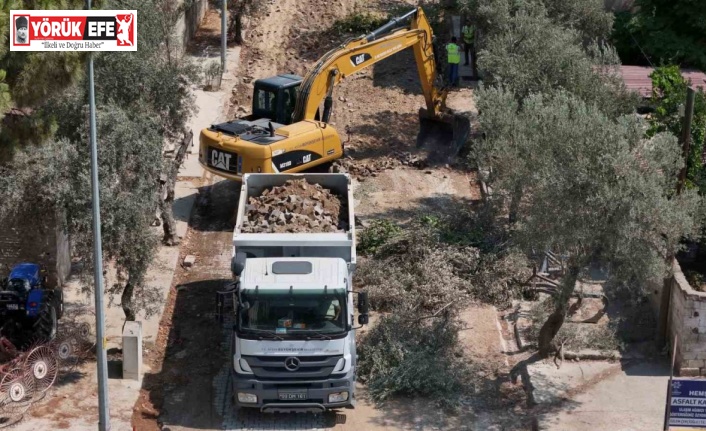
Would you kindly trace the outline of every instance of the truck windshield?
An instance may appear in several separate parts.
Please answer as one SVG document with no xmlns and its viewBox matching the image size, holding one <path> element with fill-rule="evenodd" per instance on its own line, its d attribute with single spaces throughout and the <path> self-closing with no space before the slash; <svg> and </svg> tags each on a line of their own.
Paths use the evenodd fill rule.
<svg viewBox="0 0 706 431">
<path fill-rule="evenodd" d="M 329 293 L 325 295 L 321 292 L 307 294 L 297 293 L 291 296 L 288 290 L 278 294 L 263 294 L 261 291 L 258 295 L 242 292 L 241 301 L 248 304 L 248 308 L 240 312 L 240 329 L 244 331 L 253 330 L 258 331 L 267 330 L 279 335 L 290 335 L 295 338 L 299 335 L 308 336 L 312 334 L 333 334 L 345 332 L 346 328 L 346 301 L 345 290 L 340 293 Z"/>
</svg>

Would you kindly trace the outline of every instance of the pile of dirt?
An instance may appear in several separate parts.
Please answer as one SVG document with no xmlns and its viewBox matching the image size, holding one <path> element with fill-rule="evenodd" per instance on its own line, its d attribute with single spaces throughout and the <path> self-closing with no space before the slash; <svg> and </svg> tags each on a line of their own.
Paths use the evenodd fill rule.
<svg viewBox="0 0 706 431">
<path fill-rule="evenodd" d="M 348 157 L 337 160 L 333 163 L 332 172 L 337 173 L 348 173 L 357 178 L 376 177 L 378 173 L 387 170 L 391 170 L 401 166 L 407 166 L 419 169 L 423 169 L 427 167 L 426 158 L 407 152 L 398 151 L 389 156 L 383 156 L 373 160 L 362 161 Z"/>
<path fill-rule="evenodd" d="M 305 179 L 287 181 L 283 186 L 278 186 L 264 190 L 260 196 L 250 197 L 246 211 L 246 219 L 243 224 L 243 233 L 284 233 L 345 232 L 348 228 L 346 220 L 347 211 L 346 202 L 331 191 L 318 184 L 311 184 Z"/>
</svg>

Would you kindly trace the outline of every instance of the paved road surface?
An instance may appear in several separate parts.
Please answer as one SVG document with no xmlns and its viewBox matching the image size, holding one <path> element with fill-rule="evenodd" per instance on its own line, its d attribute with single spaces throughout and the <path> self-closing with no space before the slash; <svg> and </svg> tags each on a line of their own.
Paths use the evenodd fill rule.
<svg viewBox="0 0 706 431">
<path fill-rule="evenodd" d="M 623 431 L 658 431 L 662 429 L 669 371 L 668 364 L 660 362 L 648 362 L 627 367 L 573 398 L 562 406 L 561 411 L 544 414 L 540 421 L 540 429 L 550 431 L 589 431 L 600 430 Z"/>
</svg>

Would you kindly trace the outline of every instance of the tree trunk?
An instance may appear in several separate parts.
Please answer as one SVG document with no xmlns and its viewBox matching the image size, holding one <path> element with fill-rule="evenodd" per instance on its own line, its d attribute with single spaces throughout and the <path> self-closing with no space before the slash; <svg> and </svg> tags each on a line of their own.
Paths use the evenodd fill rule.
<svg viewBox="0 0 706 431">
<path fill-rule="evenodd" d="M 133 304 L 133 299 L 134 285 L 130 282 L 129 278 L 121 296 L 121 305 L 124 312 L 126 321 L 135 321 L 136 315 Z"/>
<path fill-rule="evenodd" d="M 173 214 L 173 206 L 175 194 L 175 185 L 178 175 L 179 170 L 185 157 L 188 146 L 192 143 L 193 135 L 193 131 L 189 131 L 184 137 L 179 147 L 177 148 L 175 158 L 166 168 L 167 174 L 164 176 L 160 193 L 160 209 L 164 234 L 163 239 L 163 243 L 168 246 L 174 246 L 180 243 Z"/>
<path fill-rule="evenodd" d="M 234 18 L 234 39 L 235 43 L 239 44 L 239 45 L 243 43 L 242 30 L 242 13 L 235 13 Z"/>
<path fill-rule="evenodd" d="M 517 220 L 517 216 L 519 209 L 520 203 L 522 198 L 523 190 L 521 185 L 517 185 L 514 189 L 512 193 L 509 208 L 508 221 L 510 225 L 514 224 Z"/>
<path fill-rule="evenodd" d="M 565 320 L 571 295 L 573 293 L 580 269 L 580 265 L 574 263 L 569 266 L 569 268 L 555 299 L 555 309 L 541 328 L 538 339 L 539 355 L 544 358 L 548 357 L 552 350 L 554 338 L 561 328 Z"/>
<path fill-rule="evenodd" d="M 557 303 L 554 311 L 548 318 L 540 330 L 538 342 L 539 346 L 539 355 L 544 358 L 548 357 L 552 349 L 553 340 L 556 335 L 562 326 L 565 320 L 567 303 Z"/>
</svg>

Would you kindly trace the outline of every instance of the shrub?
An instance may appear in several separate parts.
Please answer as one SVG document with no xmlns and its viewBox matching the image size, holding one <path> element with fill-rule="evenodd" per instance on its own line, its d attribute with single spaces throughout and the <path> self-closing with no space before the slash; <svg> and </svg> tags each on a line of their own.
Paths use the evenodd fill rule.
<svg viewBox="0 0 706 431">
<path fill-rule="evenodd" d="M 215 90 L 220 88 L 221 83 L 222 73 L 220 61 L 213 61 L 204 67 L 203 72 L 205 87 L 210 90 Z"/>
<path fill-rule="evenodd" d="M 377 28 L 383 25 L 388 21 L 388 17 L 366 12 L 355 12 L 347 16 L 334 22 L 332 29 L 333 32 L 339 35 L 348 34 L 363 34 L 368 33 Z"/>
<path fill-rule="evenodd" d="M 511 300 L 519 296 L 522 282 L 528 278 L 531 272 L 528 260 L 520 251 L 513 249 L 502 249 L 491 252 L 484 252 L 479 248 L 461 243 L 448 243 L 443 240 L 449 237 L 459 239 L 447 232 L 448 225 L 429 215 L 425 222 L 412 225 L 378 247 L 373 259 L 362 260 L 356 273 L 355 284 L 369 291 L 371 308 L 382 311 L 388 311 L 402 301 L 409 301 L 417 305 L 420 310 L 433 311 L 454 300 L 476 300 L 502 307 L 508 306 Z M 460 226 L 470 226 L 466 223 Z"/>
<path fill-rule="evenodd" d="M 434 311 L 453 300 L 465 297 L 470 289 L 470 283 L 456 274 L 453 261 L 471 267 L 475 266 L 477 251 L 469 248 L 465 253 L 449 247 L 441 247 L 428 229 L 419 229 L 405 231 L 389 242 L 381 246 L 373 259 L 362 261 L 356 273 L 356 284 L 366 289 L 369 293 L 371 307 L 376 310 L 389 311 L 401 302 L 406 301 L 417 305 L 419 310 Z"/>
<path fill-rule="evenodd" d="M 471 375 L 471 365 L 461 359 L 462 353 L 457 350 L 459 324 L 451 315 L 430 319 L 419 319 L 419 314 L 413 309 L 407 309 L 382 318 L 362 341 L 360 350 L 359 365 L 360 378 L 366 383 L 374 402 L 381 402 L 393 395 L 420 395 L 434 400 L 442 407 L 455 407 L 464 392 Z"/>
<path fill-rule="evenodd" d="M 385 244 L 392 238 L 400 233 L 401 231 L 400 227 L 390 220 L 382 219 L 372 221 L 371 225 L 362 231 L 358 238 L 358 242 L 356 248 L 358 253 L 365 255 L 374 255 L 379 247 Z"/>
</svg>

